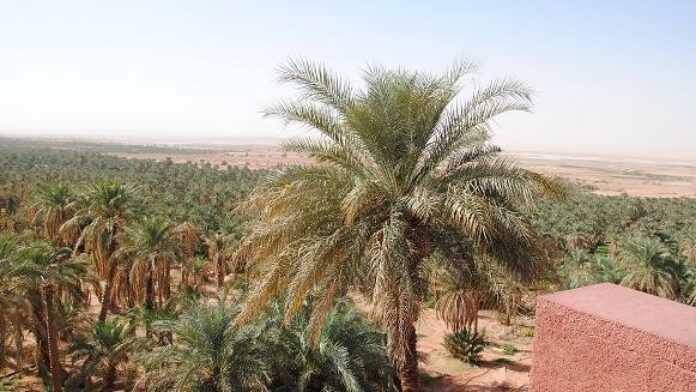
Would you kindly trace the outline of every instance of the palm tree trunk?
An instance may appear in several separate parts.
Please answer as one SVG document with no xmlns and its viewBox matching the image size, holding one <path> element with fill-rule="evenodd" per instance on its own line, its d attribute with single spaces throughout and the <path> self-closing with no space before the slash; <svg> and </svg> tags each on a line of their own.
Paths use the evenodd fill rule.
<svg viewBox="0 0 696 392">
<path fill-rule="evenodd" d="M 129 309 L 134 307 L 135 306 L 134 299 L 133 290 L 131 286 L 130 278 L 130 274 L 127 270 L 123 275 L 123 283 L 125 287 L 126 304 Z"/>
<path fill-rule="evenodd" d="M 163 289 L 164 293 L 164 299 L 167 300 L 171 297 L 171 265 L 169 260 L 165 260 L 164 263 L 165 263 L 164 268 L 164 285 Z"/>
<path fill-rule="evenodd" d="M 101 390 L 106 392 L 107 391 L 111 391 L 114 383 L 116 380 L 116 364 L 113 363 L 109 363 L 105 372 L 104 376 Z"/>
<path fill-rule="evenodd" d="M 186 292 L 189 286 L 188 281 L 188 270 L 186 266 L 182 264 L 181 269 L 181 276 L 179 284 L 179 291 L 184 292 Z"/>
<path fill-rule="evenodd" d="M 154 281 L 153 274 L 154 272 L 150 264 L 148 266 L 146 282 L 145 303 L 145 307 L 149 309 L 154 309 L 155 307 L 154 301 L 155 303 Z"/>
<path fill-rule="evenodd" d="M 405 332 L 406 336 L 404 337 L 407 344 L 408 348 L 404 354 L 403 363 L 400 364 L 399 369 L 399 373 L 402 392 L 418 392 L 421 390 L 420 386 L 418 369 L 417 348 L 417 337 L 414 323 L 410 323 Z"/>
<path fill-rule="evenodd" d="M 50 358 L 48 344 L 47 331 L 46 329 L 47 325 L 43 300 L 40 293 L 33 293 L 29 299 L 31 306 L 33 318 L 32 330 L 36 343 L 36 352 L 35 356 L 39 373 L 43 377 L 48 377 L 50 370 Z"/>
<path fill-rule="evenodd" d="M 217 254 L 216 257 L 217 280 L 217 286 L 218 290 L 222 289 L 224 285 L 224 281 L 225 275 L 223 259 L 220 254 Z"/>
<path fill-rule="evenodd" d="M 46 316 L 46 328 L 48 341 L 49 357 L 49 365 L 53 390 L 53 392 L 62 392 L 62 385 L 64 378 L 64 372 L 59 361 L 58 337 L 54 322 L 53 311 L 53 302 L 54 290 L 53 286 L 49 284 L 45 284 L 43 287 L 44 301 L 44 312 Z"/>
<path fill-rule="evenodd" d="M 14 340 L 15 346 L 15 367 L 17 371 L 23 368 L 24 353 L 23 346 L 24 338 L 21 323 L 19 316 L 17 316 L 15 320 Z"/>
<path fill-rule="evenodd" d="M 6 343 L 8 332 L 7 334 L 8 324 L 5 315 L 0 315 L 0 371 L 5 367 L 6 357 Z"/>
<path fill-rule="evenodd" d="M 103 294 L 102 301 L 101 300 L 102 305 L 98 319 L 101 323 L 105 321 L 112 304 L 112 292 L 117 266 L 116 260 L 110 260 L 108 270 L 106 283 Z"/>
</svg>

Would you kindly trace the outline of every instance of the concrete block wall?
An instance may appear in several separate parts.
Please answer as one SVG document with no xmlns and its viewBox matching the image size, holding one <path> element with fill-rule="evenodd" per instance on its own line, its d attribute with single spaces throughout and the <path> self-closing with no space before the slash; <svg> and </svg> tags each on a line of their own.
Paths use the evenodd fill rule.
<svg viewBox="0 0 696 392">
<path fill-rule="evenodd" d="M 530 391 L 537 392 L 649 392 L 696 392 L 696 308 L 610 284 L 601 284 L 544 296 L 538 299 L 536 313 L 536 329 L 533 347 L 533 363 L 530 378 Z"/>
</svg>

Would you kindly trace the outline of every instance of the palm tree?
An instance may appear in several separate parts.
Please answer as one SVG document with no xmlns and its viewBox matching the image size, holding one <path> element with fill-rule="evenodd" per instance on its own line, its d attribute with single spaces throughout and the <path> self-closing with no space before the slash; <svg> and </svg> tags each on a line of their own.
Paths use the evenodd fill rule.
<svg viewBox="0 0 696 392">
<path fill-rule="evenodd" d="M 111 391 L 116 379 L 118 366 L 128 360 L 129 352 L 136 346 L 135 332 L 133 328 L 125 323 L 108 318 L 105 322 L 96 322 L 92 328 L 87 334 L 76 339 L 71 346 L 71 350 L 77 358 L 84 358 L 85 361 L 81 368 L 84 379 L 93 374 L 98 374 L 101 379 L 101 391 Z"/>
<path fill-rule="evenodd" d="M 115 181 L 99 183 L 90 187 L 77 203 L 75 216 L 63 224 L 60 229 L 62 236 L 79 230 L 80 234 L 74 245 L 74 250 L 76 254 L 82 246 L 90 255 L 100 278 L 106 283 L 102 292 L 101 307 L 99 320 L 104 321 L 111 307 L 112 297 L 112 289 L 118 266 L 117 261 L 110 258 L 118 247 L 118 238 L 123 231 L 127 222 L 131 218 L 134 189 Z"/>
<path fill-rule="evenodd" d="M 50 368 L 52 391 L 57 392 L 62 392 L 62 385 L 65 377 L 64 370 L 60 362 L 59 343 L 58 344 L 59 337 L 56 329 L 54 304 L 55 288 L 51 282 L 45 281 L 42 285 L 42 289 L 44 312 L 46 319 L 46 335 Z"/>
<path fill-rule="evenodd" d="M 437 266 L 430 276 L 430 285 L 435 298 L 434 308 L 438 317 L 443 320 L 449 329 L 455 332 L 465 329 L 474 333 L 478 331 L 478 313 L 487 297 L 489 288 L 485 275 L 476 270 L 463 271 L 457 268 L 444 268 Z"/>
<path fill-rule="evenodd" d="M 85 272 L 84 263 L 78 259 L 71 259 L 71 250 L 67 248 L 57 248 L 48 243 L 37 241 L 19 247 L 14 262 L 14 273 L 19 282 L 18 290 L 25 299 L 32 316 L 32 332 L 37 343 L 38 361 L 41 375 L 45 377 L 50 374 L 54 384 L 54 388 L 65 380 L 66 374 L 59 361 L 58 342 L 59 335 L 56 328 L 55 309 L 55 302 L 70 300 L 76 303 L 81 303 L 83 294 L 81 290 L 80 280 Z"/>
<path fill-rule="evenodd" d="M 626 273 L 621 283 L 625 286 L 651 294 L 671 299 L 676 299 L 679 289 L 679 278 L 672 255 L 667 247 L 658 239 L 650 237 L 633 237 L 621 243 L 619 258 Z"/>
<path fill-rule="evenodd" d="M 6 345 L 13 318 L 11 316 L 13 312 L 17 307 L 18 298 L 16 290 L 17 280 L 15 276 L 13 265 L 11 260 L 14 256 L 18 246 L 15 240 L 12 236 L 3 233 L 0 237 L 0 282 L 3 282 L 0 286 L 0 306 L 3 310 L 0 314 L 0 370 L 5 367 L 7 355 Z M 21 340 L 18 345 L 17 356 L 17 361 L 21 361 Z M 21 325 L 15 325 L 15 328 L 21 329 Z"/>
<path fill-rule="evenodd" d="M 146 371 L 141 383 L 151 391 L 206 391 L 211 392 L 234 391 L 265 391 L 266 374 L 262 350 L 254 344 L 253 328 L 236 328 L 231 324 L 236 312 L 221 300 L 215 306 L 196 305 L 178 319 L 160 323 L 158 327 L 174 335 L 174 344 L 149 350 L 139 359 Z"/>
<path fill-rule="evenodd" d="M 180 288 L 185 290 L 190 288 L 189 282 L 194 274 L 194 270 L 196 266 L 195 257 L 196 249 L 201 240 L 201 234 L 199 228 L 195 225 L 189 222 L 185 222 L 178 225 L 175 230 L 177 238 L 181 247 L 182 258 L 181 263 L 181 275 Z"/>
<path fill-rule="evenodd" d="M 236 242 L 235 238 L 231 235 L 230 235 L 219 232 L 210 235 L 205 238 L 205 242 L 208 247 L 208 257 L 214 266 L 216 275 L 217 289 L 222 290 L 224 286 L 225 280 L 228 270 L 228 259 L 230 255 L 230 251 L 232 244 Z"/>
<path fill-rule="evenodd" d="M 306 391 L 342 390 L 354 392 L 363 391 L 388 391 L 395 390 L 393 368 L 387 355 L 385 336 L 377 331 L 348 303 L 338 303 L 328 316 L 317 346 L 312 345 L 308 333 L 308 312 L 303 311 L 290 325 L 284 325 L 282 305 L 274 304 L 265 316 L 259 332 L 262 346 L 267 349 L 271 363 L 272 374 L 271 389 Z"/>
<path fill-rule="evenodd" d="M 32 224 L 41 228 L 46 239 L 55 241 L 59 240 L 59 230 L 62 225 L 73 216 L 75 198 L 70 188 L 67 184 L 59 183 L 54 185 L 39 185 L 35 197 L 35 201 L 30 208 L 33 212 Z M 69 236 L 65 240 L 70 240 Z M 73 243 L 76 239 L 72 238 Z"/>
<path fill-rule="evenodd" d="M 173 225 L 162 217 L 155 216 L 145 218 L 133 227 L 127 228 L 120 249 L 114 253 L 114 260 L 130 259 L 132 263 L 130 270 L 123 272 L 129 277 L 128 281 L 135 286 L 133 289 L 139 298 L 143 298 L 141 294 L 144 289 L 144 303 L 146 307 L 151 309 L 155 308 L 155 296 L 161 305 L 171 297 L 170 280 L 170 273 L 171 267 L 179 258 L 179 247 Z"/>
<path fill-rule="evenodd" d="M 696 266 L 696 233 L 691 233 L 689 238 L 685 238 L 685 239 L 681 241 L 680 246 L 681 253 L 684 257 L 688 265 Z"/>
<path fill-rule="evenodd" d="M 307 153 L 318 165 L 288 168 L 273 175 L 251 195 L 244 207 L 258 216 L 257 224 L 234 258 L 251 261 L 265 276 L 236 322 L 240 324 L 258 315 L 270 299 L 287 290 L 286 319 L 292 319 L 310 293 L 321 292 L 310 323 L 310 329 L 319 329 L 334 301 L 351 288 L 359 288 L 372 298 L 389 338 L 390 354 L 399 369 L 402 391 L 419 391 L 415 326 L 427 283 L 422 272 L 423 262 L 433 251 L 450 243 L 441 238 L 457 238 L 472 255 L 484 255 L 509 273 L 524 277 L 537 269 L 536 235 L 517 207 L 531 203 L 538 195 L 559 193 L 559 187 L 544 176 L 522 169 L 498 155 L 500 149 L 488 144 L 491 120 L 506 112 L 530 110 L 532 93 L 521 83 L 509 80 L 496 81 L 473 92 L 467 101 L 457 102 L 463 79 L 474 67 L 460 62 L 442 75 L 370 67 L 364 74 L 365 88 L 358 90 L 320 66 L 304 61 L 291 61 L 280 70 L 282 80 L 295 84 L 304 93 L 298 101 L 285 102 L 269 109 L 266 115 L 305 125 L 321 134 L 320 138 L 292 141 L 285 146 L 288 151 Z"/>
</svg>

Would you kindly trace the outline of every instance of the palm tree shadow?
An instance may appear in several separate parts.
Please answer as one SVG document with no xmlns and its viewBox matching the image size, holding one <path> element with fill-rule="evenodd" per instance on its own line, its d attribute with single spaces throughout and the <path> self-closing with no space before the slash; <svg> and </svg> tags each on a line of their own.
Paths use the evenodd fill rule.
<svg viewBox="0 0 696 392">
<path fill-rule="evenodd" d="M 500 385 L 482 386 L 468 386 L 465 390 L 468 392 L 524 392 L 528 391 L 528 386 L 514 387 L 509 386 L 506 384 L 498 384 Z"/>
<path fill-rule="evenodd" d="M 479 367 L 486 369 L 492 369 L 505 368 L 512 371 L 521 372 L 528 372 L 532 369 L 530 365 L 524 364 L 503 358 L 501 358 L 491 361 L 483 361 L 479 363 Z"/>
</svg>

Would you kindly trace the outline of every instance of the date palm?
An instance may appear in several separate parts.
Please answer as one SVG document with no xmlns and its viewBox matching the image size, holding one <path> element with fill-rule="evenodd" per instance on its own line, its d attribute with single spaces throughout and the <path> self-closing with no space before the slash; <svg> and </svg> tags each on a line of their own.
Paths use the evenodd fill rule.
<svg viewBox="0 0 696 392">
<path fill-rule="evenodd" d="M 161 305 L 171 297 L 170 284 L 171 278 L 170 274 L 171 266 L 176 263 L 179 258 L 179 247 L 174 227 L 171 223 L 162 217 L 147 217 L 132 227 L 126 228 L 124 237 L 121 246 L 114 254 L 114 260 L 130 260 L 130 270 L 123 272 L 129 276 L 128 282 L 133 285 L 132 289 L 138 298 L 144 298 L 144 305 L 152 310 L 155 306 L 155 298 Z"/>
<path fill-rule="evenodd" d="M 474 255 L 484 255 L 509 273 L 525 278 L 536 269 L 535 233 L 517 207 L 533 202 L 538 195 L 559 193 L 557 184 L 541 175 L 517 167 L 513 162 L 498 156 L 500 149 L 488 143 L 492 120 L 506 112 L 530 110 L 532 93 L 522 83 L 510 80 L 495 81 L 470 93 L 467 99 L 461 100 L 464 77 L 474 69 L 470 64 L 458 63 L 442 75 L 371 67 L 364 72 L 364 89 L 355 88 L 319 65 L 303 61 L 291 61 L 280 70 L 281 80 L 295 84 L 303 93 L 298 100 L 280 103 L 265 114 L 307 126 L 321 135 L 288 143 L 285 150 L 308 154 L 318 165 L 289 168 L 276 173 L 253 192 L 244 207 L 259 217 L 254 228 L 236 254 L 236 258 L 250 260 L 264 276 L 236 323 L 256 317 L 271 298 L 287 291 L 286 319 L 291 320 L 310 293 L 321 293 L 310 322 L 310 330 L 319 330 L 334 301 L 353 287 L 372 297 L 377 314 L 387 331 L 390 353 L 399 371 L 402 391 L 419 391 L 415 327 L 427 282 L 422 271 L 424 261 L 434 250 L 452 242 L 440 240 L 445 237 L 456 238 Z"/>
<path fill-rule="evenodd" d="M 31 330 L 37 343 L 38 362 L 41 375 L 45 377 L 49 376 L 49 369 L 54 382 L 62 383 L 66 375 L 65 371 L 57 360 L 59 358 L 56 325 L 54 304 L 58 301 L 71 301 L 75 303 L 81 303 L 83 294 L 81 290 L 80 281 L 86 270 L 83 261 L 71 257 L 71 250 L 67 248 L 57 248 L 49 243 L 37 241 L 19 247 L 14 260 L 14 273 L 18 282 L 17 290 L 24 299 L 32 318 Z"/>
<path fill-rule="evenodd" d="M 254 343 L 253 328 L 236 328 L 231 324 L 236 312 L 221 300 L 217 304 L 209 306 L 196 305 L 177 319 L 159 323 L 159 328 L 173 335 L 175 341 L 170 345 L 156 347 L 146 353 L 139 359 L 145 370 L 145 375 L 140 382 L 150 391 L 203 391 L 212 392 L 235 391 L 265 391 L 266 380 L 264 354 Z"/>
<path fill-rule="evenodd" d="M 696 229 L 694 229 L 692 233 L 689 233 L 688 237 L 682 240 L 680 244 L 680 248 L 681 254 L 685 259 L 686 263 L 691 266 L 696 266 Z"/>
<path fill-rule="evenodd" d="M 650 237 L 634 237 L 627 240 L 620 245 L 619 258 L 626 274 L 620 283 L 625 286 L 651 294 L 671 299 L 676 299 L 679 289 L 679 279 L 673 257 L 668 248 L 658 239 Z"/>
<path fill-rule="evenodd" d="M 30 208 L 33 212 L 32 223 L 36 226 L 40 227 L 45 238 L 55 241 L 59 240 L 59 230 L 63 223 L 73 217 L 74 211 L 75 196 L 70 188 L 67 184 L 59 183 L 50 185 L 42 185 L 38 186 L 34 202 Z M 65 237 L 66 242 L 73 243 L 75 238 L 70 241 L 70 236 Z"/>
<path fill-rule="evenodd" d="M 304 311 L 289 325 L 284 325 L 282 307 L 279 303 L 275 303 L 270 308 L 259 328 L 261 339 L 259 343 L 269 350 L 272 372 L 271 390 L 322 391 L 390 391 L 395 390 L 393 368 L 386 353 L 385 336 L 378 331 L 348 303 L 338 303 L 328 316 L 317 346 L 313 345 L 307 338 L 308 312 Z"/>
<path fill-rule="evenodd" d="M 118 266 L 117 260 L 113 260 L 111 256 L 118 249 L 118 239 L 132 215 L 134 189 L 117 181 L 107 181 L 98 183 L 90 187 L 87 191 L 75 204 L 77 206 L 75 216 L 63 224 L 60 229 L 61 234 L 66 234 L 79 230 L 80 234 L 74 245 L 75 254 L 84 246 L 84 250 L 90 255 L 99 276 L 104 282 L 101 301 L 101 309 L 99 315 L 99 320 L 104 322 L 112 303 L 112 290 Z"/>
<path fill-rule="evenodd" d="M 111 391 L 116 380 L 118 366 L 128 360 L 129 353 L 136 346 L 135 332 L 132 327 L 123 322 L 119 322 L 113 319 L 108 319 L 104 322 L 96 322 L 87 334 L 78 337 L 71 345 L 71 350 L 75 357 L 80 359 L 84 358 L 84 362 L 81 368 L 82 377 L 87 379 L 92 375 L 98 375 L 101 380 L 100 390 L 105 391 Z"/>
<path fill-rule="evenodd" d="M 218 291 L 224 289 L 225 278 L 227 275 L 229 268 L 228 263 L 233 245 L 238 242 L 233 234 L 226 234 L 221 232 L 217 232 L 210 235 L 205 238 L 205 242 L 208 247 L 208 258 L 214 266 Z"/>
<path fill-rule="evenodd" d="M 195 274 L 196 266 L 195 254 L 197 248 L 201 241 L 201 235 L 200 230 L 196 225 L 189 222 L 185 222 L 178 225 L 175 230 L 176 236 L 181 248 L 181 273 L 180 288 L 184 290 L 190 289 L 190 284 L 191 280 L 196 280 Z"/>
<path fill-rule="evenodd" d="M 17 317 L 12 317 L 12 314 L 17 312 L 18 304 L 20 301 L 17 290 L 17 281 L 15 271 L 15 267 L 12 260 L 17 250 L 18 245 L 15 239 L 11 236 L 7 234 L 0 234 L 0 283 L 0 306 L 3 310 L 0 314 L 0 370 L 5 367 L 7 356 L 7 349 L 6 345 L 8 340 L 11 328 L 19 329 L 21 334 L 22 325 L 16 323 Z M 22 340 L 17 343 L 17 361 L 21 361 L 21 351 Z"/>
</svg>

